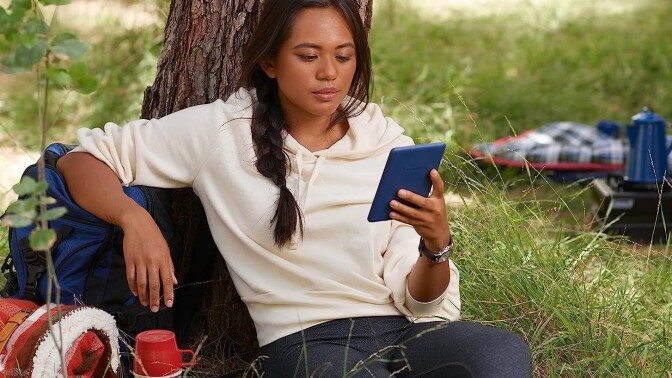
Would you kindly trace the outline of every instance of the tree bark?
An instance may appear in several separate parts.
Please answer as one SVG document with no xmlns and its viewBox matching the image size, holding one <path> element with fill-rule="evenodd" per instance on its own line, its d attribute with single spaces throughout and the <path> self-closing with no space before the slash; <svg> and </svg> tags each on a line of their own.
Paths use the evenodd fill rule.
<svg viewBox="0 0 672 378">
<path fill-rule="evenodd" d="M 157 64 L 157 73 L 154 84 L 145 90 L 141 118 L 158 118 L 187 107 L 211 102 L 219 98 L 225 99 L 236 90 L 241 71 L 242 51 L 259 19 L 264 0 L 172 0 L 164 35 L 164 46 Z M 224 372 L 240 368 L 241 364 L 249 364 L 259 353 L 254 326 L 231 281 L 223 260 L 212 243 L 203 243 L 209 237 L 200 203 L 191 190 L 177 190 L 173 196 L 173 217 L 185 240 L 183 257 L 178 267 L 178 277 L 181 283 L 185 282 L 185 273 L 196 258 L 206 255 L 203 249 L 215 248 L 216 256 L 210 297 L 205 299 L 204 306 L 210 308 L 206 316 L 200 318 L 202 323 L 208 323 L 200 329 L 208 334 L 209 341 L 204 352 L 211 351 L 217 363 L 212 372 L 221 370 L 223 364 Z M 371 25 L 373 0 L 357 0 L 360 4 L 360 12 L 368 31 Z M 200 334 L 196 331 L 189 334 Z"/>
</svg>

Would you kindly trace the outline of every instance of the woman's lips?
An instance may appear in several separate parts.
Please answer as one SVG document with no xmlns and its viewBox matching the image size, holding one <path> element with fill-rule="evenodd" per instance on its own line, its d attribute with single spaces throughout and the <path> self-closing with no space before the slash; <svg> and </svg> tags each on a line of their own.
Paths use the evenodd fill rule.
<svg viewBox="0 0 672 378">
<path fill-rule="evenodd" d="M 327 102 L 332 100 L 337 96 L 338 92 L 338 90 L 334 88 L 326 88 L 318 91 L 313 92 L 314 96 L 316 96 L 319 100 Z"/>
</svg>

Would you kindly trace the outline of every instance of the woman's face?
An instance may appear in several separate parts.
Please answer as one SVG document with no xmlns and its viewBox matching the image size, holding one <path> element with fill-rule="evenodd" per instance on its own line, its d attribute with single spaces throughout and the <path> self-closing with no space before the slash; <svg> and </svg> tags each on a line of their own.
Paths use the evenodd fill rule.
<svg viewBox="0 0 672 378">
<path fill-rule="evenodd" d="M 277 80 L 281 105 L 289 127 L 322 120 L 328 123 L 350 89 L 357 62 L 356 61 L 354 40 L 349 27 L 342 15 L 334 8 L 308 8 L 298 13 L 289 37 L 281 46 L 276 57 L 263 61 L 262 67 L 268 76 Z"/>
</svg>

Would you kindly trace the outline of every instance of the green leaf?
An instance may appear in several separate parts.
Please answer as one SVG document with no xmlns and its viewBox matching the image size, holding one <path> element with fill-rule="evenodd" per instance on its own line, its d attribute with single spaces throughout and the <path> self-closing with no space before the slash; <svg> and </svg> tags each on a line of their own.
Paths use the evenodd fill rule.
<svg viewBox="0 0 672 378">
<path fill-rule="evenodd" d="M 78 80 L 89 75 L 89 69 L 86 63 L 81 61 L 71 64 L 68 70 L 68 71 L 70 75 L 73 79 Z"/>
<path fill-rule="evenodd" d="M 70 33 L 59 33 L 51 42 L 51 47 L 54 52 L 64 54 L 73 59 L 78 59 L 84 56 L 85 53 L 89 50 L 90 46 L 86 43 L 79 40 L 74 34 Z"/>
<path fill-rule="evenodd" d="M 45 75 L 49 80 L 53 82 L 53 83 L 62 87 L 66 87 L 70 85 L 73 81 L 69 73 L 65 69 L 59 68 L 50 67 L 50 68 L 46 70 Z"/>
<path fill-rule="evenodd" d="M 17 214 L 7 214 L 0 219 L 0 223 L 8 227 L 19 228 L 29 226 L 34 222 L 32 220 Z"/>
<path fill-rule="evenodd" d="M 67 213 L 67 209 L 64 207 L 56 207 L 50 209 L 39 215 L 38 215 L 37 219 L 39 220 L 50 221 L 55 220 L 61 217 Z"/>
<path fill-rule="evenodd" d="M 94 92 L 98 88 L 99 84 L 98 80 L 91 76 L 87 76 L 79 79 L 76 83 L 75 91 L 82 94 L 88 94 Z"/>
<path fill-rule="evenodd" d="M 70 4 L 71 2 L 71 0 L 40 0 L 40 4 L 41 3 L 44 5 L 63 5 Z"/>
<path fill-rule="evenodd" d="M 36 198 L 32 196 L 24 200 L 16 201 L 21 204 L 21 212 L 26 213 L 34 212 L 37 206 L 38 202 Z"/>
<path fill-rule="evenodd" d="M 73 86 L 74 90 L 80 93 L 84 94 L 88 94 L 94 91 L 98 88 L 98 80 L 89 74 L 89 69 L 86 63 L 80 61 L 72 64 L 68 69 L 69 74 L 73 78 L 74 82 Z"/>
<path fill-rule="evenodd" d="M 0 7 L 0 33 L 4 34 L 5 32 L 9 30 L 13 23 L 9 15 L 6 11 L 4 7 Z"/>
<path fill-rule="evenodd" d="M 38 203 L 40 204 L 49 205 L 55 204 L 58 202 L 53 197 L 45 196 L 41 196 L 39 199 Z"/>
<path fill-rule="evenodd" d="M 13 12 L 15 12 L 21 10 L 25 11 L 26 10 L 31 9 L 31 0 L 12 0 L 11 4 L 9 9 Z"/>
<path fill-rule="evenodd" d="M 24 176 L 19 183 L 13 186 L 13 189 L 16 194 L 20 196 L 32 193 L 37 186 L 37 182 L 32 178 L 28 176 Z"/>
<path fill-rule="evenodd" d="M 27 10 L 31 9 L 32 5 L 30 0 L 13 0 L 9 7 L 10 13 L 11 13 L 9 17 L 11 21 L 10 21 L 15 27 L 19 25 L 23 22 L 23 19 Z"/>
<path fill-rule="evenodd" d="M 31 67 L 20 66 L 16 64 L 15 59 L 15 54 L 8 54 L 3 58 L 2 63 L 2 68 L 3 72 L 8 73 L 13 73 L 24 72 L 30 69 Z"/>
<path fill-rule="evenodd" d="M 6 212 L 8 214 L 14 214 L 20 211 L 22 204 L 23 201 L 19 200 L 13 202 L 7 207 Z"/>
<path fill-rule="evenodd" d="M 36 186 L 32 193 L 35 195 L 44 193 L 48 189 L 49 185 L 46 181 L 38 181 L 36 184 Z"/>
<path fill-rule="evenodd" d="M 17 46 L 18 45 L 22 45 L 31 46 L 38 42 L 38 35 L 34 33 L 21 33 L 16 39 Z"/>
<path fill-rule="evenodd" d="M 35 251 L 48 251 L 53 245 L 56 241 L 57 237 L 55 232 L 50 229 L 36 229 L 31 232 L 29 239 L 29 243 L 31 248 Z"/>
<path fill-rule="evenodd" d="M 30 198 L 16 201 L 9 206 L 6 212 L 8 214 L 15 215 L 31 221 L 32 222 L 35 218 L 37 214 L 36 210 L 37 202 L 35 198 L 32 197 Z"/>
<path fill-rule="evenodd" d="M 23 30 L 24 33 L 37 34 L 41 34 L 43 35 L 47 33 L 48 27 L 45 22 L 38 18 L 33 17 L 28 19 L 24 25 Z"/>
<path fill-rule="evenodd" d="M 19 66 L 30 68 L 34 65 L 40 62 L 47 52 L 49 47 L 47 41 L 39 37 L 34 45 L 20 45 L 15 54 L 15 64 Z"/>
</svg>

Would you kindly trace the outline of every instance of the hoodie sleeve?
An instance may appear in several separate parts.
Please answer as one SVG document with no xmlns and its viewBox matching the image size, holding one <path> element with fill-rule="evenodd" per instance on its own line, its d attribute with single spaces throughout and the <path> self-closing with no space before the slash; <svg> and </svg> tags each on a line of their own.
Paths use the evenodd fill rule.
<svg viewBox="0 0 672 378">
<path fill-rule="evenodd" d="M 461 306 L 459 288 L 459 272 L 453 262 L 449 260 L 451 276 L 449 284 L 445 292 L 435 300 L 430 302 L 420 302 L 414 299 L 407 290 L 407 278 L 418 258 L 418 249 L 419 237 L 412 227 L 396 221 L 392 221 L 391 232 L 388 247 L 384 256 L 384 277 L 386 284 L 391 290 L 395 306 L 412 321 L 431 321 L 439 318 L 449 320 L 458 320 L 460 316 L 460 310 Z"/>
<path fill-rule="evenodd" d="M 105 163 L 115 172 L 124 185 L 143 185 L 174 188 L 191 186 L 201 167 L 213 153 L 222 139 L 219 135 L 223 125 L 241 115 L 235 114 L 235 105 L 218 100 L 212 103 L 187 108 L 158 119 L 132 121 L 123 126 L 108 122 L 103 129 L 80 129 L 77 133 L 80 146 L 72 152 L 86 151 Z"/>
</svg>

